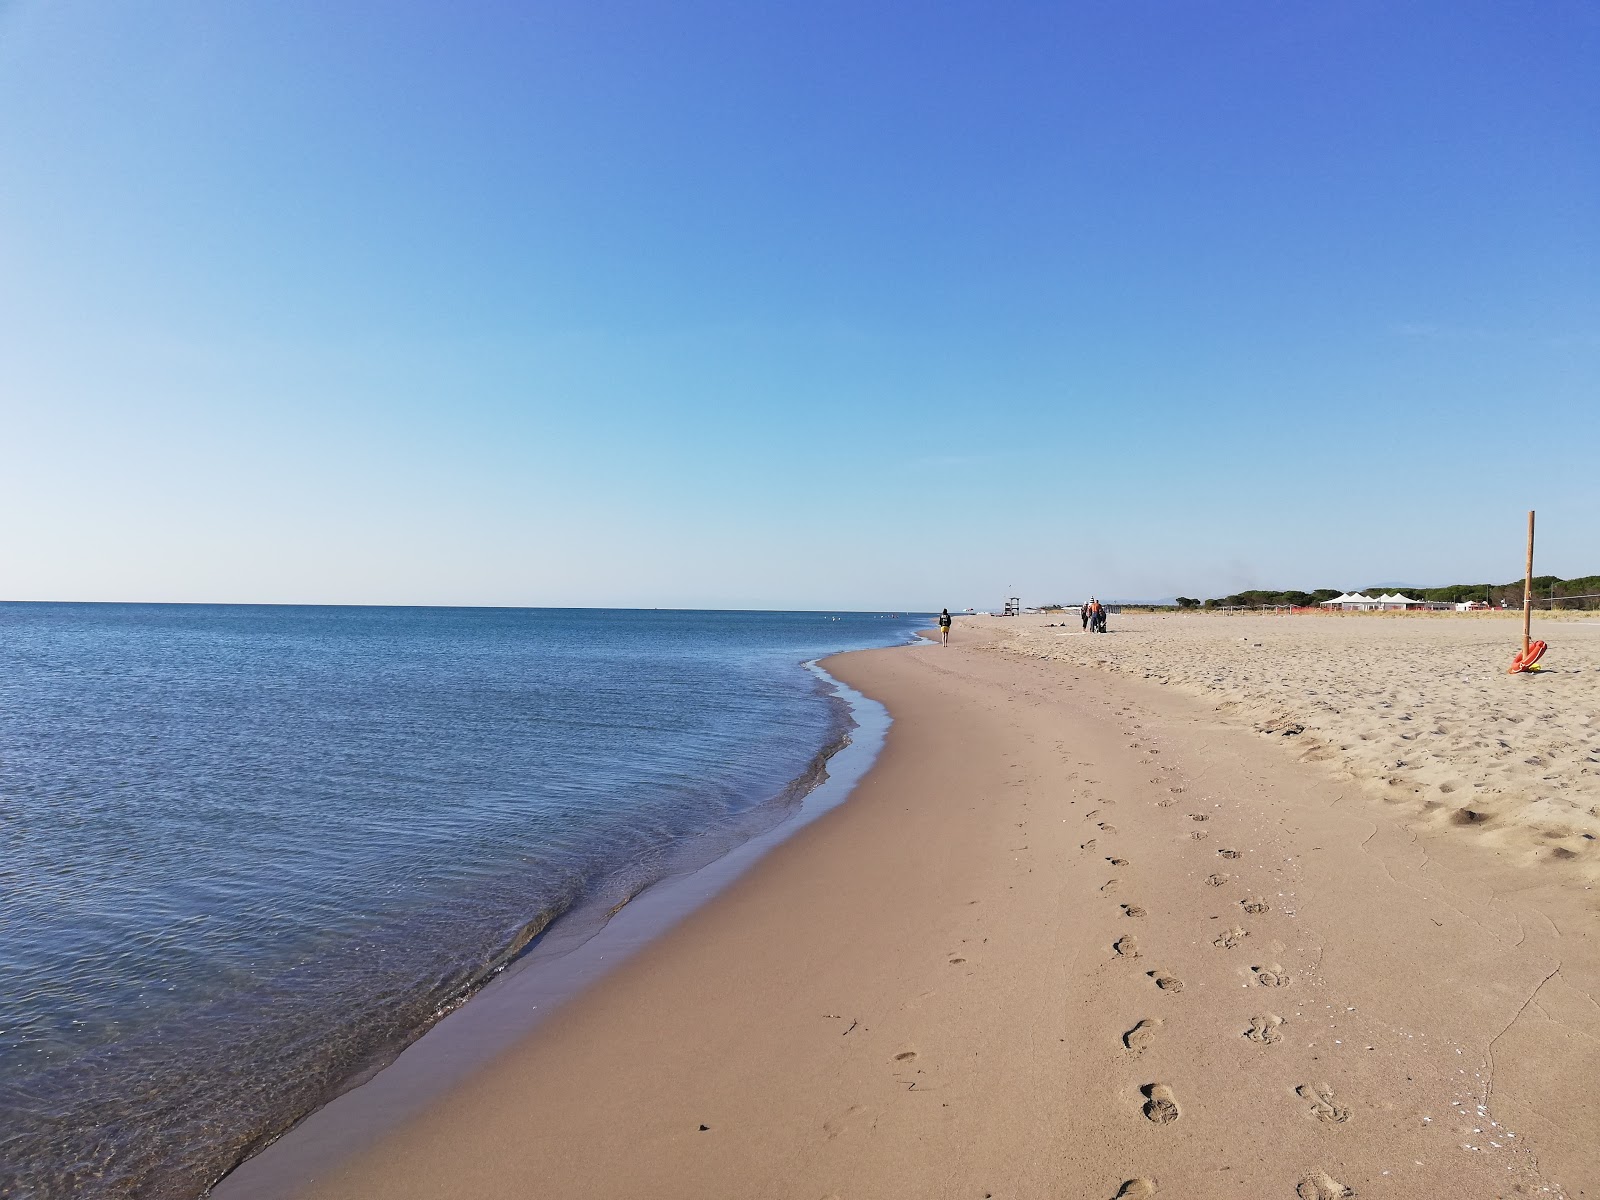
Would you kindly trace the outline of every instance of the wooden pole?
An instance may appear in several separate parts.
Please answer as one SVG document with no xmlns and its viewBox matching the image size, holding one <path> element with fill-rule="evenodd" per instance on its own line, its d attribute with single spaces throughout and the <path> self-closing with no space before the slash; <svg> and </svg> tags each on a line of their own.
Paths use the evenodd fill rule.
<svg viewBox="0 0 1600 1200">
<path fill-rule="evenodd" d="M 1528 514 L 1528 532 L 1525 577 L 1525 590 L 1523 610 L 1523 654 L 1527 655 L 1530 645 L 1531 611 L 1534 550 L 1535 512 L 1531 509 Z"/>
</svg>

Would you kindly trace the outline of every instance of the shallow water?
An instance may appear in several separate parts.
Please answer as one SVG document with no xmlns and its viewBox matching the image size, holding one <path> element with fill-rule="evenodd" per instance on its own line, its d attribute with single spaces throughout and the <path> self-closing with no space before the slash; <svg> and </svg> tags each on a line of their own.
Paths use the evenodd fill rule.
<svg viewBox="0 0 1600 1200">
<path fill-rule="evenodd" d="M 843 713 L 800 663 L 831 651 L 904 641 L 919 620 L 867 614 L 0 604 L 0 1113 L 0 1196 L 195 1196 L 250 1148 L 387 1055 L 495 970 L 546 922 L 596 890 L 624 896 L 659 874 L 684 844 L 727 845 L 789 801 L 842 731 Z"/>
</svg>

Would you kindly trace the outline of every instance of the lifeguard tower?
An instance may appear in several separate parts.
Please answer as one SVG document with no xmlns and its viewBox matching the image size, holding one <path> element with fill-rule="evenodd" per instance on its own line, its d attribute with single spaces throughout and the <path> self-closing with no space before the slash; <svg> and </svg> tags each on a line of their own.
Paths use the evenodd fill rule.
<svg viewBox="0 0 1600 1200">
<path fill-rule="evenodd" d="M 1020 615 L 1022 609 L 1020 598 L 1016 597 L 1011 597 L 1006 600 L 1004 606 L 1002 615 L 1008 617 Z"/>
</svg>

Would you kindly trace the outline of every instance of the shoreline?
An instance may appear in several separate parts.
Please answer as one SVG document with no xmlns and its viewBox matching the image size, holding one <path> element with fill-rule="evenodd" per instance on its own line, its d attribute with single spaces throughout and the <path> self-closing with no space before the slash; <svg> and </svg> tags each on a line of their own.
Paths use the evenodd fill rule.
<svg viewBox="0 0 1600 1200">
<path fill-rule="evenodd" d="M 1001 653 L 960 622 L 952 645 L 857 652 L 826 661 L 834 676 L 885 703 L 894 719 L 879 757 L 851 796 L 561 1010 L 354 1158 L 289 1193 L 323 1200 L 468 1194 L 493 1200 L 539 1190 L 570 1196 L 792 1197 L 1129 1195 L 1336 1197 L 1341 1194 L 1588 1195 L 1600 1161 L 1585 1132 L 1600 1114 L 1571 1048 L 1600 1040 L 1600 963 L 1586 931 L 1594 901 L 1446 829 L 1421 831 L 1317 764 L 1289 760 L 1254 733 L 1154 684 Z"/>
<path fill-rule="evenodd" d="M 597 921 L 661 875 L 687 869 L 781 820 L 840 739 L 842 705 L 802 664 L 832 650 L 905 641 L 921 618 L 876 614 L 452 611 L 111 605 L 8 608 L 6 746 L 19 752 L 9 809 L 19 919 L 4 1010 L 0 1106 L 7 1110 L 0 1192 L 184 1199 L 202 1194 L 239 1162 L 380 1066 L 526 948 L 550 918 L 601 895 Z M 577 931 L 577 915 L 547 932 L 547 943 Z"/>
<path fill-rule="evenodd" d="M 727 888 L 772 849 L 845 800 L 876 759 L 891 721 L 885 707 L 830 675 L 817 659 L 800 664 L 843 710 L 839 725 L 808 768 L 778 793 L 725 826 L 687 838 L 668 853 L 663 874 L 619 899 L 601 883 L 590 896 L 555 916 L 463 996 L 392 1053 L 350 1078 L 337 1092 L 236 1163 L 204 1193 L 222 1200 L 249 1200 L 293 1194 L 320 1171 L 350 1158 L 519 1039 L 528 1035 L 621 963 Z"/>
</svg>

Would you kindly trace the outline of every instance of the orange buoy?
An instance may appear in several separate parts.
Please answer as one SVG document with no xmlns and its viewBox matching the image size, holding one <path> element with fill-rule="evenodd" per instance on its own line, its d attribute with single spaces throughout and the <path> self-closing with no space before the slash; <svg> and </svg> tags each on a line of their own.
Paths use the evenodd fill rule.
<svg viewBox="0 0 1600 1200">
<path fill-rule="evenodd" d="M 1511 674 L 1526 672 L 1538 662 L 1548 648 L 1547 643 L 1541 640 L 1531 642 L 1525 652 L 1519 652 L 1507 672 Z"/>
</svg>

